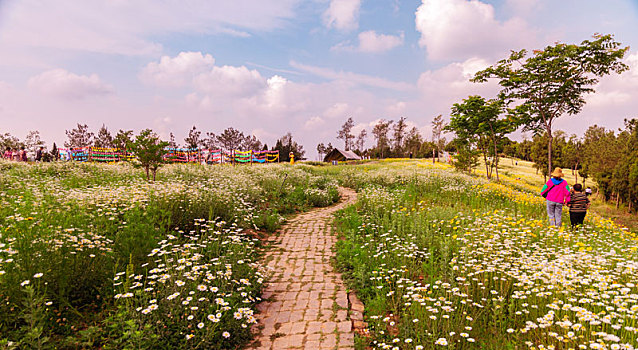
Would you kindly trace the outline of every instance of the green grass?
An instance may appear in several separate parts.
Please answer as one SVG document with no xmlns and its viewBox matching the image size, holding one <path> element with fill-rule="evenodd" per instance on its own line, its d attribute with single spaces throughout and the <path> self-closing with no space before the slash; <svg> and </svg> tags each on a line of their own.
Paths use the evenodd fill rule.
<svg viewBox="0 0 638 350">
<path fill-rule="evenodd" d="M 427 349 L 447 347 L 457 349 L 573 348 L 586 347 L 637 346 L 635 330 L 638 308 L 630 295 L 636 295 L 638 282 L 633 267 L 637 257 L 636 235 L 618 227 L 608 220 L 590 216 L 582 228 L 572 232 L 567 225 L 560 229 L 547 227 L 543 200 L 534 187 L 515 179 L 505 180 L 505 184 L 490 183 L 480 178 L 457 174 L 443 166 L 417 161 L 386 161 L 354 167 L 332 167 L 331 173 L 360 191 L 357 205 L 337 212 L 337 225 L 342 233 L 337 252 L 337 263 L 347 279 L 348 287 L 356 290 L 366 306 L 365 316 L 370 326 L 371 338 L 358 340 L 373 348 Z"/>
<path fill-rule="evenodd" d="M 146 182 L 141 171 L 125 164 L 111 165 L 66 163 L 32 164 L 0 162 L 0 343 L 0 348 L 94 348 L 117 349 L 199 348 L 206 349 L 236 348 L 251 338 L 250 329 L 264 280 L 258 263 L 260 243 L 253 230 L 274 232 L 282 225 L 284 217 L 312 207 L 330 205 L 338 199 L 337 185 L 329 176 L 310 173 L 305 166 L 276 165 L 245 167 L 181 165 L 169 165 L 160 170 L 156 183 Z"/>
</svg>

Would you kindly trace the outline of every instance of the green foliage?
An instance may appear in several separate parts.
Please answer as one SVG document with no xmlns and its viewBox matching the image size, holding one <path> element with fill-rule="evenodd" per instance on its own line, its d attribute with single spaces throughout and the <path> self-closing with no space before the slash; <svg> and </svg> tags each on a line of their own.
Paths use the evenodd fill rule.
<svg viewBox="0 0 638 350">
<path fill-rule="evenodd" d="M 472 165 L 472 149 L 475 147 L 479 149 L 483 155 L 487 179 L 492 178 L 492 171 L 496 168 L 496 177 L 498 181 L 499 144 L 503 143 L 505 139 L 505 135 L 511 133 L 517 128 L 517 124 L 515 120 L 511 118 L 502 119 L 501 115 L 504 109 L 504 103 L 500 100 L 490 100 L 486 101 L 483 97 L 477 96 L 470 96 L 461 103 L 453 104 L 450 122 L 446 129 L 453 132 L 457 135 L 457 139 L 462 141 L 463 147 L 459 148 L 465 153 L 459 157 L 464 160 L 461 163 L 471 169 Z"/>
<path fill-rule="evenodd" d="M 286 135 L 277 140 L 276 144 L 273 148 L 273 150 L 278 150 L 281 162 L 290 162 L 290 155 L 291 151 L 294 156 L 295 161 L 304 160 L 305 151 L 303 148 L 303 146 L 294 141 L 292 135 L 289 131 Z"/>
<path fill-rule="evenodd" d="M 635 314 L 620 311 L 613 317 L 611 309 L 617 310 L 613 296 L 629 295 L 636 290 L 636 275 L 625 264 L 636 259 L 636 236 L 590 214 L 585 226 L 573 232 L 546 226 L 544 201 L 534 189 L 527 190 L 441 170 L 423 163 L 400 162 L 393 166 L 389 163 L 359 167 L 358 172 L 343 169 L 340 175 L 359 191 L 357 203 L 336 213 L 337 226 L 342 235 L 337 244 L 337 262 L 349 287 L 355 290 L 364 303 L 370 338 L 359 338 L 359 348 L 435 348 L 474 349 L 515 349 L 527 344 L 540 348 L 561 349 L 595 347 L 602 342 L 596 335 L 605 333 L 606 345 L 633 347 L 637 346 L 634 331 L 621 325 L 634 322 Z M 591 317 L 602 321 L 585 322 Z M 606 282 L 611 277 L 616 287 Z"/>
<path fill-rule="evenodd" d="M 168 146 L 168 142 L 163 141 L 159 139 L 159 136 L 149 129 L 146 129 L 141 131 L 134 141 L 129 144 L 128 147 L 132 153 L 136 156 L 140 167 L 144 168 L 147 180 L 150 180 L 150 173 L 152 173 L 153 181 L 155 181 L 157 169 L 164 163 L 163 156 L 165 152 L 164 149 Z"/>
<path fill-rule="evenodd" d="M 552 169 L 552 127 L 554 120 L 564 114 L 577 115 L 585 104 L 584 96 L 595 91 L 593 87 L 598 83 L 600 77 L 613 73 L 621 73 L 629 68 L 621 61 L 629 47 L 622 48 L 620 43 L 614 41 L 612 35 L 595 35 L 593 41 L 585 40 L 578 45 L 559 43 L 548 46 L 541 50 L 534 50 L 532 56 L 527 57 L 527 50 L 513 51 L 509 57 L 484 70 L 477 72 L 472 82 L 485 82 L 491 78 L 497 78 L 501 87 L 500 97 L 508 103 L 519 103 L 511 109 L 525 129 L 537 133 L 544 131 L 548 134 L 548 170 Z"/>
<path fill-rule="evenodd" d="M 307 166 L 272 165 L 248 167 L 181 165 L 171 164 L 159 169 L 155 183 L 148 183 L 141 173 L 128 163 L 114 165 L 67 162 L 29 164 L 0 161 L 0 314 L 0 348 L 93 348 L 116 349 L 145 348 L 234 348 L 249 339 L 248 330 L 229 313 L 225 313 L 218 325 L 233 334 L 232 339 L 225 339 L 222 333 L 199 334 L 199 340 L 186 342 L 186 333 L 198 327 L 187 319 L 186 308 L 166 305 L 174 317 L 151 318 L 136 309 L 151 299 L 150 291 L 141 292 L 151 286 L 151 270 L 163 264 L 177 272 L 181 259 L 189 253 L 193 259 L 200 255 L 223 274 L 231 265 L 234 277 L 217 286 L 233 297 L 224 297 L 226 301 L 254 310 L 261 282 L 256 261 L 259 256 L 253 230 L 275 231 L 282 225 L 284 214 L 292 214 L 315 205 L 330 205 L 338 199 L 336 182 Z M 113 274 L 129 270 L 128 274 L 118 278 L 127 282 L 130 288 L 136 280 L 131 275 L 146 279 L 145 288 L 133 287 L 134 297 L 114 298 L 117 293 L 126 294 Z M 169 261 L 166 255 L 149 255 L 156 249 L 166 248 L 170 242 L 172 252 L 182 252 Z M 195 289 L 201 284 L 182 277 L 188 284 L 183 287 Z M 243 302 L 241 292 L 251 292 L 251 302 Z M 155 288 L 156 293 L 173 293 L 179 290 Z M 241 283 L 242 278 L 252 282 L 251 286 Z"/>
<path fill-rule="evenodd" d="M 455 148 L 457 153 L 452 163 L 455 169 L 459 171 L 470 173 L 476 168 L 479 164 L 480 151 L 473 149 L 471 143 L 466 140 L 456 139 L 451 142 L 456 146 Z"/>
</svg>

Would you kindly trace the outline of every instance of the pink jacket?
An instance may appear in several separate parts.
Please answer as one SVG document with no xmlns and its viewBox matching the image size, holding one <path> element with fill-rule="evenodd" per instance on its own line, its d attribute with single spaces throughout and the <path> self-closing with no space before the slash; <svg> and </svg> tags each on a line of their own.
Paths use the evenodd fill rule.
<svg viewBox="0 0 638 350">
<path fill-rule="evenodd" d="M 561 179 L 561 182 L 554 186 L 557 179 L 551 178 L 544 186 L 541 192 L 541 194 L 551 188 L 546 198 L 547 200 L 558 203 L 565 204 L 569 202 L 571 198 L 570 193 L 570 188 L 567 181 Z"/>
</svg>

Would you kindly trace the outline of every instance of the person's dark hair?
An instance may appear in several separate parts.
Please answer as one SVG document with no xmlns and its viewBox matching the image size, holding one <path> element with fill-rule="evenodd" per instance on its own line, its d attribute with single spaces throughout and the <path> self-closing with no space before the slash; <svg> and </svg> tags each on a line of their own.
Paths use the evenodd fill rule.
<svg viewBox="0 0 638 350">
<path fill-rule="evenodd" d="M 575 191 L 579 191 L 578 192 L 582 191 L 582 185 L 577 183 L 578 184 L 576 184 L 573 186 Z"/>
<path fill-rule="evenodd" d="M 22 145 L 21 150 L 25 150 L 25 147 L 23 146 Z"/>
</svg>

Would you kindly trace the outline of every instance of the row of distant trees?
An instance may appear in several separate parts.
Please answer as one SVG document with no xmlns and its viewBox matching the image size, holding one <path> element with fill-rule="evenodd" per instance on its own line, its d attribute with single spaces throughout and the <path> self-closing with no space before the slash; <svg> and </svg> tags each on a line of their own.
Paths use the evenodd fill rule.
<svg viewBox="0 0 638 350">
<path fill-rule="evenodd" d="M 247 134 L 234 128 L 230 127 L 217 134 L 210 132 L 203 133 L 194 126 L 189 131 L 183 143 L 177 143 L 172 132 L 171 132 L 165 146 L 174 148 L 207 149 L 223 149 L 227 151 L 238 150 L 265 150 L 269 149 L 267 144 L 263 144 L 256 136 Z M 106 125 L 102 125 L 96 133 L 92 132 L 87 125 L 78 123 L 74 128 L 65 131 L 67 139 L 64 143 L 65 148 L 78 148 L 89 147 L 116 148 L 124 150 L 130 149 L 130 145 L 136 139 L 133 130 L 120 130 L 113 135 Z M 42 146 L 47 146 L 41 138 L 39 131 L 30 131 L 22 142 L 18 137 L 8 133 L 0 134 L 0 145 L 4 151 L 7 147 L 17 149 L 24 147 L 33 152 Z M 289 132 L 278 139 L 272 150 L 280 150 L 281 161 L 288 161 L 290 152 L 294 153 L 295 159 L 304 159 L 305 153 L 303 146 L 295 141 L 292 134 Z M 57 151 L 57 144 L 53 146 Z M 163 140 L 157 137 L 158 142 Z"/>
<path fill-rule="evenodd" d="M 344 150 L 354 152 L 359 155 L 374 158 L 406 157 L 410 155 L 419 158 L 436 156 L 445 148 L 446 140 L 442 135 L 444 124 L 441 114 L 432 121 L 432 140 L 426 140 L 416 126 L 409 127 L 406 117 L 401 117 L 397 121 L 382 119 L 375 124 L 371 131 L 375 144 L 369 148 L 364 148 L 368 135 L 367 129 L 363 129 L 355 136 L 352 130 L 355 125 L 353 118 L 348 118 L 337 133 L 337 138 L 344 141 Z M 316 147 L 320 157 L 327 154 L 335 148 L 331 143 L 321 143 Z"/>
<path fill-rule="evenodd" d="M 599 191 L 605 200 L 615 200 L 617 206 L 623 203 L 627 204 L 629 211 L 635 210 L 638 200 L 638 119 L 625 120 L 625 126 L 616 132 L 597 125 L 590 126 L 583 136 L 569 135 L 560 130 L 554 132 L 552 140 L 552 159 L 554 165 L 570 170 L 576 177 L 577 182 L 579 175 L 585 184 L 588 178 L 592 178 L 597 183 Z M 499 147 L 499 151 L 508 156 L 534 162 L 535 169 L 547 178 L 548 175 L 548 155 L 546 151 L 548 140 L 547 134 L 543 134 L 518 142 L 508 140 Z"/>
</svg>

